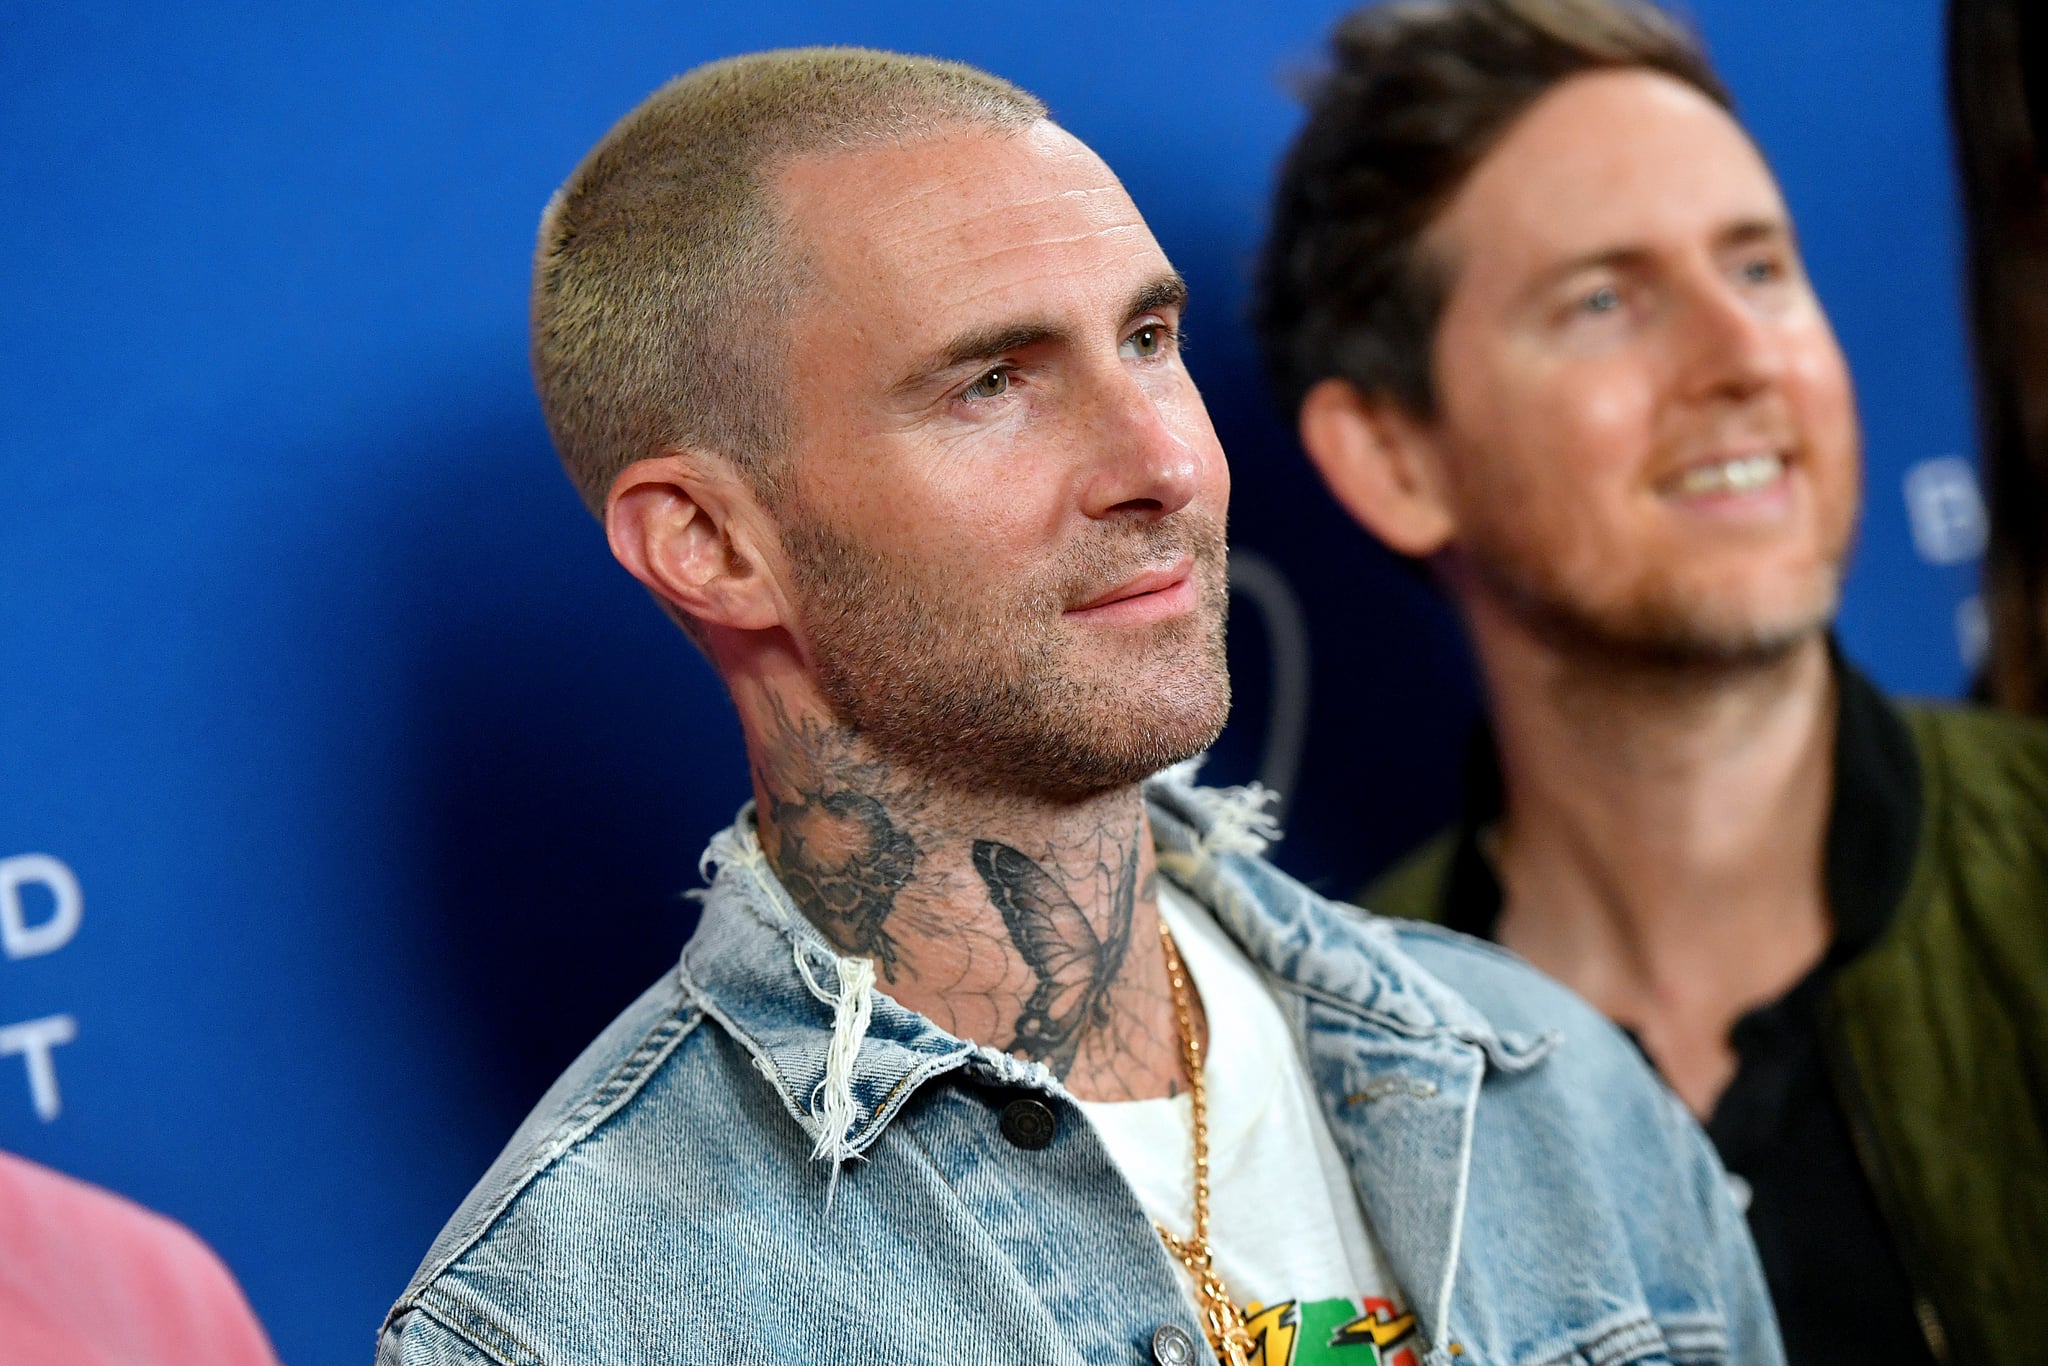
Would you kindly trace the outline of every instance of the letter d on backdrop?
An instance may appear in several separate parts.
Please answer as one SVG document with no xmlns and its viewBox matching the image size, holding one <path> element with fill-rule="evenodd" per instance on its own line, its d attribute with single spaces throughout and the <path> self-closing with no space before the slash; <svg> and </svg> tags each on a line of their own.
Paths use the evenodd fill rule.
<svg viewBox="0 0 2048 1366">
<path fill-rule="evenodd" d="M 76 934 L 82 921 L 83 901 L 81 886 L 72 871 L 61 861 L 46 854 L 26 854 L 0 860 L 0 950 L 9 959 L 18 960 L 52 953 L 64 947 Z M 31 924 L 23 907 L 22 887 L 37 883 L 47 888 L 54 900 L 54 909 L 48 917 Z"/>
</svg>

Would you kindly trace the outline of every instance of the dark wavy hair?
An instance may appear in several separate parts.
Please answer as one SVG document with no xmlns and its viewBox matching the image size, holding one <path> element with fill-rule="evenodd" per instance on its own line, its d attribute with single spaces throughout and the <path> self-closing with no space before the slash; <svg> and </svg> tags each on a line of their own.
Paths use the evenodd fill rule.
<svg viewBox="0 0 2048 1366">
<path fill-rule="evenodd" d="M 1331 66 L 1307 91 L 1308 118 L 1283 164 L 1254 291 L 1253 315 L 1274 397 L 1291 417 L 1308 389 L 1326 376 L 1346 378 L 1369 396 L 1389 397 L 1425 419 L 1436 412 L 1430 353 L 1450 280 L 1424 249 L 1425 232 L 1471 171 L 1524 112 L 1553 86 L 1581 72 L 1639 67 L 1672 76 L 1728 109 L 1732 103 L 1694 36 L 1664 12 L 1635 0 L 1390 0 L 1360 8 L 1339 23 L 1331 41 Z"/>
</svg>

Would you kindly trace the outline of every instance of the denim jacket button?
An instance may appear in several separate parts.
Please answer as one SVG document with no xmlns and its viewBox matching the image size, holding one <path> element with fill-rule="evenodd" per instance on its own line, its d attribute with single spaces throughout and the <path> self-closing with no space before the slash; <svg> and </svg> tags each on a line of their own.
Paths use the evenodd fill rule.
<svg viewBox="0 0 2048 1366">
<path fill-rule="evenodd" d="M 1157 1329 L 1152 1338 L 1151 1348 L 1153 1357 L 1158 1366 L 1193 1366 L 1197 1359 L 1192 1338 L 1183 1328 L 1169 1323 Z"/>
<path fill-rule="evenodd" d="M 1052 1110 L 1043 1102 L 1035 1098 L 1022 1097 L 1005 1104 L 1000 1116 L 1000 1128 L 1006 1139 L 1019 1148 L 1038 1151 L 1052 1142 L 1057 1130 L 1057 1120 Z"/>
</svg>

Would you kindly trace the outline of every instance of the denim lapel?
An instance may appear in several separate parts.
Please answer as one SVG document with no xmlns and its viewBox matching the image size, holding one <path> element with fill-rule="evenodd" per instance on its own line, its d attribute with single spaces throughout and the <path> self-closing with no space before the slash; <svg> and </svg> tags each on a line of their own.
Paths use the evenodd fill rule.
<svg viewBox="0 0 2048 1366">
<path fill-rule="evenodd" d="M 1161 870 L 1206 904 L 1271 981 L 1290 1023 L 1369 1222 L 1431 1345 L 1431 1362 L 1449 1360 L 1452 1338 L 1450 1312 L 1465 1221 L 1477 1107 L 1487 1073 L 1518 1073 L 1536 1065 L 1556 1046 L 1557 1036 L 1498 1030 L 1470 1004 L 1402 952 L 1392 923 L 1316 895 L 1255 857 L 1257 840 L 1233 809 L 1245 799 L 1193 788 L 1170 774 L 1147 786 Z"/>
<path fill-rule="evenodd" d="M 788 898 L 759 849 L 749 805 L 733 826 L 715 838 L 705 856 L 706 870 L 717 870 L 702 896 L 703 916 L 683 954 L 680 975 L 684 985 L 751 1055 L 755 1067 L 775 1089 L 788 1111 L 816 1142 L 825 1134 L 824 1091 L 834 1034 L 834 1006 L 811 989 L 814 982 L 829 992 L 838 988 L 842 960 Z M 986 1053 L 898 1003 L 877 985 L 851 1070 L 852 1124 L 843 1137 L 845 1156 L 863 1153 L 922 1083 L 978 1059 Z M 1032 1065 L 1011 1060 L 1021 1073 Z"/>
<path fill-rule="evenodd" d="M 1464 1229 L 1477 1104 L 1489 1061 L 1481 1048 L 1447 1033 L 1420 1040 L 1400 1038 L 1320 1002 L 1309 1001 L 1301 1011 L 1305 1056 L 1362 1206 L 1398 1283 L 1404 1288 L 1433 1349 L 1448 1348 L 1452 1335 L 1449 1315 Z"/>
</svg>

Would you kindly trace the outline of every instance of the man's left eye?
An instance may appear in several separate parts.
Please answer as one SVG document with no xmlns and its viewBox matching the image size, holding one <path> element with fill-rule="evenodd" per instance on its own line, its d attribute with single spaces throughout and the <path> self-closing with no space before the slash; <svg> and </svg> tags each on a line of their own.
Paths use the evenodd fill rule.
<svg viewBox="0 0 2048 1366">
<path fill-rule="evenodd" d="M 1163 323 L 1152 323 L 1137 329 L 1124 343 L 1126 353 L 1135 358 L 1150 358 L 1165 352 L 1173 334 Z"/>
<path fill-rule="evenodd" d="M 1589 314 L 1602 315 L 1618 312 L 1622 304 L 1621 293 L 1611 285 L 1603 285 L 1592 290 L 1578 301 L 1578 306 L 1581 311 Z"/>
<path fill-rule="evenodd" d="M 963 396 L 970 400 L 986 400 L 999 397 L 1008 391 L 1009 383 L 1009 370 L 997 366 L 985 373 L 962 391 Z"/>
</svg>

